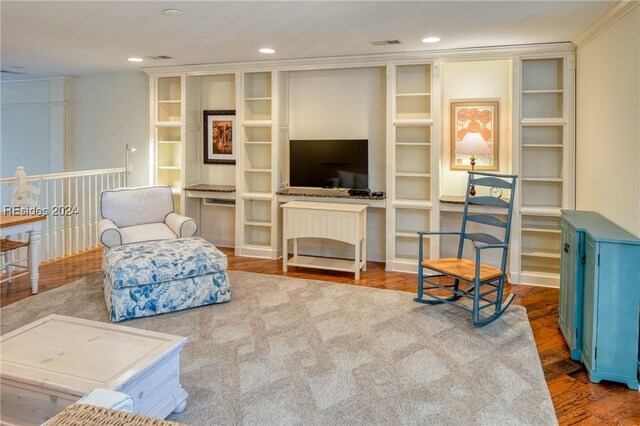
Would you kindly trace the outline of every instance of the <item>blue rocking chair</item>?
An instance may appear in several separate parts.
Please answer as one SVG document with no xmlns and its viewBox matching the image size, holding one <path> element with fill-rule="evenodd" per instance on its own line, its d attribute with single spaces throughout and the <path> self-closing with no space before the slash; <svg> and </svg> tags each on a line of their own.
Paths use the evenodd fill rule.
<svg viewBox="0 0 640 426">
<path fill-rule="evenodd" d="M 463 214 L 461 232 L 419 232 L 418 294 L 414 301 L 425 304 L 436 304 L 449 303 L 472 314 L 471 324 L 480 327 L 490 323 L 499 317 L 507 308 L 513 299 L 513 293 L 503 302 L 503 297 L 514 196 L 517 176 L 479 172 L 469 172 L 468 182 Z M 423 246 L 424 238 L 429 235 L 459 235 L 457 258 L 423 259 Z M 507 200 L 490 196 L 473 196 L 469 195 L 474 187 L 489 187 L 509 190 Z M 500 269 L 481 263 L 481 254 L 486 250 L 502 250 Z M 503 239 L 488 233 L 467 233 L 467 222 L 473 222 L 499 229 L 497 233 L 503 232 Z M 466 240 L 472 241 L 475 251 L 475 261 L 462 258 Z M 469 212 L 469 205 L 493 207 L 497 210 L 495 214 Z M 488 316 L 480 314 L 482 310 L 495 306 L 495 312 Z M 472 305 L 459 302 L 461 296 L 472 301 Z M 506 216 L 506 221 L 497 215 Z"/>
</svg>

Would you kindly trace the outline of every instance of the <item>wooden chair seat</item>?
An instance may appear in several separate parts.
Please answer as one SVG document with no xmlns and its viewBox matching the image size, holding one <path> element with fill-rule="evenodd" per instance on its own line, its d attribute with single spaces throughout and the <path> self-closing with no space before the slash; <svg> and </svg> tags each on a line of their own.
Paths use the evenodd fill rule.
<svg viewBox="0 0 640 426">
<path fill-rule="evenodd" d="M 469 282 L 473 282 L 475 278 L 475 274 L 476 262 L 467 259 L 449 258 L 444 258 L 442 259 L 434 259 L 424 260 L 421 264 L 425 267 L 450 276 L 456 277 Z M 503 273 L 500 269 L 482 264 L 480 264 L 480 282 L 500 277 Z"/>
<path fill-rule="evenodd" d="M 4 253 L 5 252 L 17 249 L 23 247 L 28 247 L 30 242 L 26 241 L 16 241 L 7 239 L 3 239 L 1 240 L 0 241 L 0 252 Z"/>
</svg>

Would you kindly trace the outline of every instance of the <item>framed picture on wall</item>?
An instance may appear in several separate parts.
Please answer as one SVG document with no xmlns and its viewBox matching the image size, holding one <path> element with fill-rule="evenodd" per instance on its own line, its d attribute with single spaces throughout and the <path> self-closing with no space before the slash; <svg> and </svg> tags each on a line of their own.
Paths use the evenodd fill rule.
<svg viewBox="0 0 640 426">
<path fill-rule="evenodd" d="M 472 132 L 478 132 L 491 150 L 491 154 L 476 155 L 475 170 L 498 170 L 499 139 L 499 105 L 498 101 L 482 100 L 475 101 L 451 101 L 451 170 L 471 170 L 470 159 L 472 155 L 457 153 L 457 148 L 467 133 Z"/>
<path fill-rule="evenodd" d="M 204 136 L 204 164 L 235 164 L 236 160 L 236 151 L 235 110 L 205 110 L 203 112 L 204 118 L 203 122 L 204 126 L 203 132 Z"/>
</svg>

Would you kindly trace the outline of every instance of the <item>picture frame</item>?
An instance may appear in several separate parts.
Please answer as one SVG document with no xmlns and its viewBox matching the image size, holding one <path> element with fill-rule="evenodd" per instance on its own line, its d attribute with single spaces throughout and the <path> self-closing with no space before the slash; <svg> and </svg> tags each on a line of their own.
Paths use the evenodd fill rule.
<svg viewBox="0 0 640 426">
<path fill-rule="evenodd" d="M 475 170 L 481 170 L 492 171 L 499 170 L 499 102 L 495 100 L 480 100 L 450 101 L 451 120 L 450 124 L 451 130 L 451 157 L 450 166 L 452 170 L 471 170 L 469 154 L 456 154 L 456 147 L 469 131 L 478 131 L 492 150 L 492 154 L 476 156 Z"/>
<path fill-rule="evenodd" d="M 237 149 L 235 124 L 236 114 L 235 110 L 203 110 L 204 160 L 204 164 L 236 164 L 236 153 Z"/>
</svg>

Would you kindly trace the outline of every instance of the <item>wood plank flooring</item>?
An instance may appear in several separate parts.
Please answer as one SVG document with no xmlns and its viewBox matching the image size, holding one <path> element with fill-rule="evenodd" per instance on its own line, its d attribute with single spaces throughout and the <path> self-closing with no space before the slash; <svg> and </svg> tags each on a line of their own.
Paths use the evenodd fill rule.
<svg viewBox="0 0 640 426">
<path fill-rule="evenodd" d="M 583 365 L 571 360 L 563 339 L 557 327 L 558 289 L 527 286 L 513 286 L 509 289 L 516 295 L 514 303 L 526 306 L 543 368 L 560 425 L 640 425 L 640 392 L 631 390 L 624 385 L 611 382 L 590 383 Z M 368 262 L 366 271 L 357 283 L 352 274 L 291 267 L 288 273 L 282 272 L 282 261 L 277 261 L 234 256 L 232 249 L 223 249 L 229 260 L 229 269 L 309 279 L 315 279 L 370 287 L 390 289 L 416 293 L 416 275 L 385 271 L 382 263 Z M 102 249 L 95 249 L 80 254 L 44 264 L 40 267 L 40 293 L 44 292 L 101 271 Z M 9 284 L 4 283 L 0 289 L 0 306 L 5 306 L 30 296 L 28 277 L 22 277 Z"/>
</svg>

